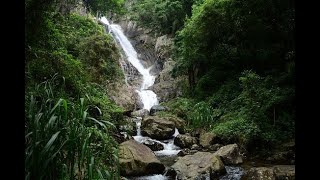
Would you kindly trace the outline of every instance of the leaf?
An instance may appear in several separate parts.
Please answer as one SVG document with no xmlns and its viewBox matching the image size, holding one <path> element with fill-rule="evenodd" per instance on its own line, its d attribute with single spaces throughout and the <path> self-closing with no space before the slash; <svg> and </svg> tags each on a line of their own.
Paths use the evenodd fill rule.
<svg viewBox="0 0 320 180">
<path fill-rule="evenodd" d="M 112 123 L 108 121 L 104 120 L 101 120 L 101 121 L 106 123 L 112 127 L 115 128 L 117 127 Z"/>
<path fill-rule="evenodd" d="M 100 170 L 101 169 L 96 168 L 98 169 L 96 169 L 99 175 L 100 179 L 104 179 L 104 178 Z"/>
<path fill-rule="evenodd" d="M 105 124 L 102 123 L 94 118 L 90 117 L 87 118 L 90 119 L 94 121 L 100 125 L 101 126 L 105 128 L 106 128 Z"/>
<path fill-rule="evenodd" d="M 61 103 L 61 102 L 64 100 L 60 98 L 59 100 L 51 110 L 50 113 L 51 115 L 55 110 Z"/>
<path fill-rule="evenodd" d="M 57 118 L 57 116 L 53 115 L 52 115 L 47 124 L 46 127 L 47 128 L 51 127 L 54 122 Z"/>
<path fill-rule="evenodd" d="M 60 132 L 59 130 L 57 133 L 53 134 L 49 141 L 47 143 L 42 152 L 43 153 L 47 152 L 50 148 L 58 136 Z"/>
</svg>

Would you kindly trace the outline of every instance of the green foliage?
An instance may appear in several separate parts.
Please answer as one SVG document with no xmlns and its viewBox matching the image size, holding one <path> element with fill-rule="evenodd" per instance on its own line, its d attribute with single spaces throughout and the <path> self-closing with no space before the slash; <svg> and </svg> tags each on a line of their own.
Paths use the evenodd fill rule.
<svg viewBox="0 0 320 180">
<path fill-rule="evenodd" d="M 83 62 L 86 67 L 86 70 L 92 74 L 93 81 L 100 83 L 105 80 L 109 80 L 110 81 L 122 76 L 123 74 L 120 68 L 118 60 L 120 58 L 119 53 L 110 35 L 100 34 L 98 35 L 93 35 L 86 38 L 80 43 L 78 48 L 79 54 L 79 59 Z"/>
<path fill-rule="evenodd" d="M 87 8 L 93 13 L 96 14 L 96 13 L 105 14 L 109 11 L 114 12 L 123 13 L 123 6 L 125 1 L 123 0 L 84 0 L 84 3 Z"/>
<path fill-rule="evenodd" d="M 295 79 L 294 18 L 294 5 L 290 1 L 252 0 L 205 0 L 194 3 L 191 17 L 186 19 L 184 26 L 175 36 L 175 58 L 177 62 L 173 70 L 174 77 L 188 75 L 190 93 L 185 97 L 192 98 L 193 103 L 183 115 L 192 125 L 210 118 L 209 123 L 199 123 L 204 127 L 212 125 L 212 130 L 228 141 L 235 141 L 248 144 L 255 140 L 266 144 L 273 143 L 294 137 L 295 105 L 294 96 Z M 199 107 L 193 106 L 200 102 Z"/>
<path fill-rule="evenodd" d="M 191 15 L 191 7 L 193 3 L 193 0 L 174 0 L 176 1 L 168 0 L 143 0 L 141 1 L 136 1 L 133 6 L 131 14 L 132 18 L 136 20 L 144 26 L 162 34 L 168 34 L 172 33 L 173 34 L 183 26 L 184 20 L 186 16 Z"/>
<path fill-rule="evenodd" d="M 62 179 L 66 177 L 81 179 L 94 179 L 99 177 L 99 171 L 104 173 L 102 179 L 109 179 L 108 174 L 116 174 L 118 170 L 112 166 L 118 161 L 116 154 L 117 154 L 117 144 L 110 135 L 114 125 L 107 121 L 97 120 L 88 114 L 88 106 L 85 102 L 84 98 L 80 98 L 80 102 L 73 103 L 64 99 L 58 99 L 54 92 L 56 83 L 56 75 L 54 77 L 40 84 L 37 84 L 33 92 L 29 91 L 26 100 L 30 100 L 28 103 L 26 116 L 25 141 L 26 148 L 25 169 L 26 179 Z"/>
<path fill-rule="evenodd" d="M 289 1 L 258 1 L 248 0 L 244 1 L 232 0 L 207 0 L 192 9 L 192 17 L 186 21 L 184 28 L 178 32 L 176 39 L 176 54 L 178 61 L 177 65 L 175 69 L 177 75 L 184 74 L 191 76 L 195 76 L 195 83 L 190 82 L 190 86 L 195 86 L 198 82 L 201 84 L 212 84 L 218 82 L 221 84 L 229 78 L 234 78 L 245 69 L 253 69 L 258 73 L 278 73 L 284 70 L 288 63 L 294 59 L 294 54 L 291 58 L 286 58 L 287 54 L 294 52 L 294 38 L 293 34 L 294 30 L 294 9 Z M 202 86 L 198 85 L 198 90 L 205 91 L 214 91 L 213 85 Z"/>
<path fill-rule="evenodd" d="M 194 100 L 186 98 L 177 98 L 165 103 L 162 104 L 165 106 L 169 107 L 170 111 L 169 110 L 169 114 L 178 116 L 179 117 L 186 120 L 188 125 L 194 128 L 203 127 L 201 128 L 211 125 L 219 114 L 218 110 L 212 109 L 210 105 L 203 101 L 199 102 L 197 102 Z M 166 113 L 164 114 L 160 114 L 160 116 L 163 115 L 168 114 Z"/>
<path fill-rule="evenodd" d="M 230 113 L 221 118 L 223 119 L 227 117 L 229 119 L 222 122 L 215 124 L 212 130 L 215 133 L 220 137 L 226 142 L 235 142 L 240 143 L 241 146 L 245 146 L 250 143 L 250 141 L 256 140 L 259 135 L 261 131 L 257 125 L 253 122 L 238 114 L 234 114 Z"/>
<path fill-rule="evenodd" d="M 230 80 L 220 86 L 217 92 L 208 97 L 204 100 L 185 98 L 177 98 L 163 104 L 170 108 L 170 113 L 174 114 L 184 119 L 188 122 L 189 127 L 198 128 L 210 129 L 222 138 L 225 142 L 238 143 L 244 147 L 251 146 L 255 141 L 269 144 L 274 144 L 288 139 L 294 137 L 294 124 L 295 119 L 294 91 L 292 88 L 284 87 L 280 87 L 277 82 L 278 78 L 270 76 L 262 77 L 252 71 L 244 71 L 239 78 L 239 83 Z"/>
<path fill-rule="evenodd" d="M 62 15 L 58 13 L 45 12 L 44 20 L 40 28 L 41 36 L 26 36 L 26 46 L 25 50 L 26 58 L 25 74 L 26 78 L 25 112 L 26 116 L 26 152 L 25 167 L 26 179 L 115 179 L 119 177 L 117 166 L 117 144 L 113 136 L 117 122 L 122 119 L 122 109 L 117 106 L 110 100 L 104 87 L 96 84 L 97 83 L 106 85 L 113 80 L 120 78 L 120 68 L 116 61 L 119 55 L 111 38 L 105 34 L 103 27 L 98 25 L 93 19 L 75 14 Z"/>
</svg>

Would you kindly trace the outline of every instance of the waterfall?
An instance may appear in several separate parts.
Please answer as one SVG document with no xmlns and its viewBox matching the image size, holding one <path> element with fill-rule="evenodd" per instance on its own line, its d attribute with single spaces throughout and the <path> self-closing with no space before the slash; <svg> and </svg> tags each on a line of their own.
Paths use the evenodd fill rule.
<svg viewBox="0 0 320 180">
<path fill-rule="evenodd" d="M 103 16 L 100 20 L 106 25 L 113 36 L 118 42 L 122 48 L 124 52 L 127 57 L 127 59 L 138 71 L 141 75 L 142 75 L 143 79 L 140 89 L 136 90 L 140 98 L 143 105 L 143 109 L 147 109 L 149 112 L 153 105 L 155 105 L 159 104 L 156 94 L 152 91 L 147 89 L 150 87 L 154 84 L 155 78 L 155 76 L 150 75 L 150 71 L 151 67 L 147 68 L 143 66 L 138 58 L 137 52 L 136 51 L 133 47 L 130 42 L 124 34 L 122 29 L 119 25 L 115 24 L 110 24 L 108 20 L 104 17 Z"/>
<path fill-rule="evenodd" d="M 150 74 L 152 66 L 147 68 L 144 67 L 138 58 L 138 54 L 130 42 L 124 34 L 122 29 L 119 25 L 115 24 L 110 24 L 108 20 L 104 16 L 99 20 L 105 24 L 108 32 L 112 34 L 113 38 L 119 43 L 125 54 L 126 58 L 130 63 L 142 76 L 142 82 L 140 88 L 136 90 L 140 98 L 143 105 L 143 109 L 150 111 L 151 107 L 155 105 L 159 104 L 156 94 L 152 91 L 147 88 L 151 87 L 154 83 L 156 77 Z M 159 151 L 155 151 L 156 156 L 170 156 L 178 154 L 180 152 L 180 148 L 174 145 L 174 138 L 180 133 L 176 127 L 173 137 L 165 142 L 163 142 L 147 137 L 141 135 L 141 122 L 142 118 L 138 116 L 135 120 L 137 129 L 137 135 L 132 137 L 138 142 L 143 143 L 146 141 L 152 141 L 163 145 L 164 149 Z M 165 175 L 155 174 L 154 175 L 138 177 L 132 178 L 138 180 L 166 180 L 168 179 Z M 124 64 L 126 63 L 120 62 L 127 71 L 129 67 Z M 126 76 L 126 84 L 128 80 Z"/>
</svg>

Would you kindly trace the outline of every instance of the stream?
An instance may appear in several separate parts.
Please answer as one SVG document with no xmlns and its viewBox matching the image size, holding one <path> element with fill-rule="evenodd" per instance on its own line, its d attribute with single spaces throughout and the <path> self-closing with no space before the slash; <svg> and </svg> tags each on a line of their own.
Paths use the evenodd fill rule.
<svg viewBox="0 0 320 180">
<path fill-rule="evenodd" d="M 148 89 L 150 87 L 154 84 L 155 76 L 150 73 L 150 69 L 153 67 L 144 67 L 141 62 L 138 58 L 138 54 L 128 39 L 124 34 L 122 28 L 117 24 L 110 24 L 108 20 L 104 16 L 99 20 L 104 23 L 109 32 L 116 41 L 122 48 L 127 61 L 129 61 L 138 71 L 142 76 L 142 82 L 140 87 L 135 90 L 138 94 L 143 105 L 143 109 L 150 111 L 151 107 L 159 104 L 157 96 L 154 92 Z M 146 136 L 142 136 L 140 127 L 142 118 L 139 117 L 135 119 L 137 130 L 137 134 L 133 137 L 138 143 L 143 143 L 147 141 L 151 141 L 159 143 L 163 145 L 165 149 L 158 151 L 154 151 L 155 154 L 160 161 L 167 167 L 171 166 L 174 163 L 177 156 L 181 149 L 178 146 L 174 145 L 174 139 L 179 133 L 178 129 L 175 129 L 175 133 L 170 139 L 164 140 L 157 140 Z M 229 179 L 234 180 L 240 180 L 240 178 L 243 173 L 243 169 L 239 167 L 226 166 L 227 174 L 221 177 L 220 176 L 220 180 L 225 180 Z M 166 180 L 171 178 L 165 176 L 166 172 L 163 174 L 156 174 L 148 176 L 134 177 L 126 177 L 127 179 L 136 180 Z M 204 179 L 210 179 L 208 176 Z"/>
</svg>

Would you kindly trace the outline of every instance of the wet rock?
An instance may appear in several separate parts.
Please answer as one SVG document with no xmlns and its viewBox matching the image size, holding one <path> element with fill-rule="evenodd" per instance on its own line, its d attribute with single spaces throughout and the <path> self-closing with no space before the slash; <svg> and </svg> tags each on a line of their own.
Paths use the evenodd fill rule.
<svg viewBox="0 0 320 180">
<path fill-rule="evenodd" d="M 223 162 L 227 165 L 235 165 L 239 164 L 243 162 L 242 156 L 240 154 L 239 148 L 237 144 L 230 144 L 222 147 L 217 151 L 213 154 L 219 155 L 222 158 Z"/>
<path fill-rule="evenodd" d="M 131 114 L 132 117 L 144 117 L 148 115 L 149 113 L 150 112 L 146 109 L 141 109 L 137 111 L 133 111 Z"/>
<path fill-rule="evenodd" d="M 185 122 L 184 120 L 175 116 L 165 116 L 164 118 L 168 120 L 169 121 L 173 122 L 174 123 L 176 128 L 178 129 L 179 133 L 185 133 L 185 132 L 184 128 L 186 123 Z"/>
<path fill-rule="evenodd" d="M 226 173 L 226 170 L 220 158 L 220 157 L 208 152 L 198 152 L 192 155 L 187 155 L 183 157 L 179 157 L 177 161 L 177 162 L 171 167 L 176 170 L 178 179 L 186 180 L 187 179 L 193 180 L 198 178 L 203 177 L 204 174 L 206 174 L 211 178 L 209 179 L 213 179 L 217 177 Z"/>
<path fill-rule="evenodd" d="M 164 146 L 161 144 L 157 142 L 148 140 L 142 143 L 147 146 L 153 151 L 159 151 L 164 149 Z"/>
<path fill-rule="evenodd" d="M 165 172 L 165 176 L 166 176 L 172 179 L 176 179 L 177 173 L 173 168 L 169 167 L 167 170 L 166 174 Z"/>
<path fill-rule="evenodd" d="M 130 140 L 124 142 L 119 145 L 119 156 L 120 170 L 120 174 L 123 176 L 137 176 L 142 175 L 157 174 L 161 174 L 164 172 L 165 168 L 163 164 L 158 160 L 150 148 L 142 144 L 140 144 L 134 140 Z"/>
<path fill-rule="evenodd" d="M 122 132 L 126 132 L 126 134 L 131 136 L 136 135 L 136 127 L 135 118 L 127 117 L 125 116 L 123 120 L 123 122 L 122 120 L 118 129 Z"/>
<path fill-rule="evenodd" d="M 181 156 L 190 155 L 191 153 L 190 154 L 190 149 L 186 148 L 184 149 L 183 149 L 176 155 Z"/>
<path fill-rule="evenodd" d="M 216 151 L 220 149 L 223 145 L 221 144 L 212 144 L 214 145 L 210 145 L 209 148 L 211 151 Z"/>
<path fill-rule="evenodd" d="M 155 114 L 156 112 L 165 111 L 166 109 L 166 107 L 159 105 L 155 105 L 153 106 L 152 106 L 150 110 L 150 114 L 151 116 Z"/>
<path fill-rule="evenodd" d="M 141 130 L 142 135 L 151 137 L 151 138 L 160 140 L 169 139 L 171 138 L 175 131 L 175 124 L 172 122 L 160 117 L 154 116 L 148 116 L 142 120 L 142 124 L 141 126 L 142 132 Z"/>
<path fill-rule="evenodd" d="M 174 140 L 174 144 L 180 147 L 181 148 L 191 148 L 193 144 L 197 144 L 197 138 L 195 137 L 193 137 L 188 134 L 179 134 Z"/>
<path fill-rule="evenodd" d="M 204 133 L 200 134 L 199 141 L 199 143 L 202 147 L 207 148 L 211 145 L 217 142 L 217 136 L 213 133 L 207 132 L 209 133 Z"/>
<path fill-rule="evenodd" d="M 191 150 L 200 150 L 200 146 L 196 144 L 194 144 L 191 146 Z"/>
</svg>

